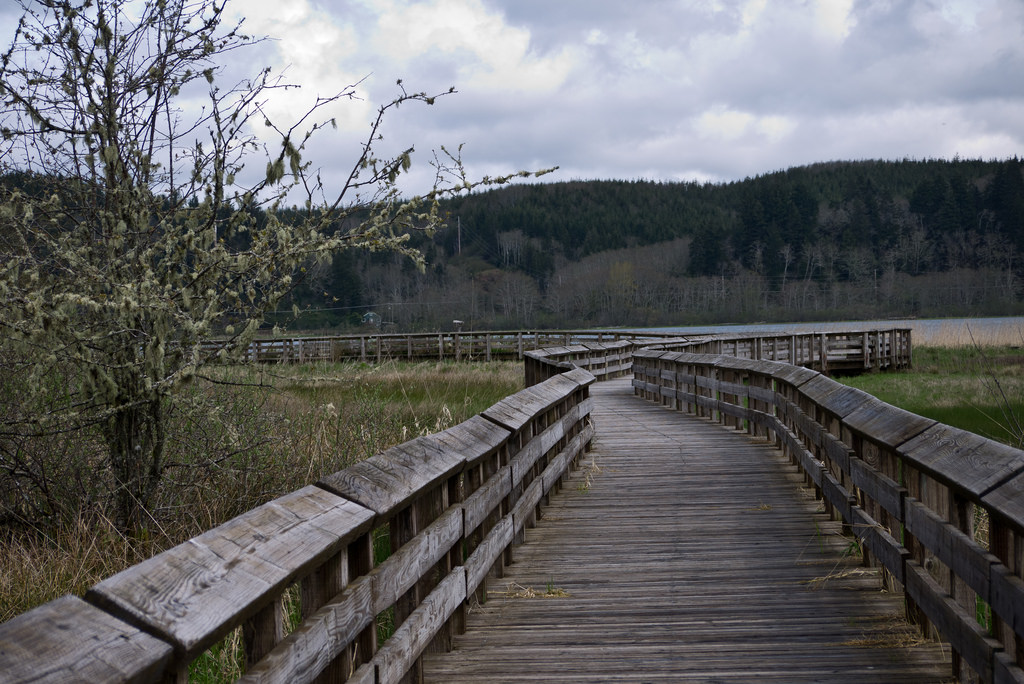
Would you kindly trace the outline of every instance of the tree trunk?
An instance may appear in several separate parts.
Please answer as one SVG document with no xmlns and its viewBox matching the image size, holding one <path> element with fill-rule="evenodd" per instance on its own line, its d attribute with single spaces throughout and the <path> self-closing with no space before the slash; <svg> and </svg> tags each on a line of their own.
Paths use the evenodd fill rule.
<svg viewBox="0 0 1024 684">
<path fill-rule="evenodd" d="M 136 537 L 142 536 L 149 516 L 149 507 L 162 475 L 165 440 L 162 404 L 159 397 L 127 406 L 117 411 L 109 421 L 106 433 L 112 470 L 115 480 L 116 523 L 119 529 L 126 534 Z"/>
</svg>

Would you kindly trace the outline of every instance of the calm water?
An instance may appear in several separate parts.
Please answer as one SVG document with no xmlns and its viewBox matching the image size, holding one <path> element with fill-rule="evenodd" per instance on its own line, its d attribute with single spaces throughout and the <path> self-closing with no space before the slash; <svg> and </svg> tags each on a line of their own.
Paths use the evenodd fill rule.
<svg viewBox="0 0 1024 684">
<path fill-rule="evenodd" d="M 1001 317 L 995 318 L 919 319 L 903 319 L 848 321 L 825 323 L 760 323 L 745 325 L 696 326 L 650 328 L 642 329 L 647 331 L 686 334 L 710 333 L 768 334 L 854 330 L 859 331 L 876 329 L 911 328 L 913 343 L 928 345 L 969 345 L 973 343 L 1024 346 L 1024 317 Z"/>
</svg>

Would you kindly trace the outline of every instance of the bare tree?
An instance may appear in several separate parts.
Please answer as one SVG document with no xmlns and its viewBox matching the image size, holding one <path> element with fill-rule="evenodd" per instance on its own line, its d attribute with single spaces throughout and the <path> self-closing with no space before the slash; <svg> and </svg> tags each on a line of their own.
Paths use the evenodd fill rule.
<svg viewBox="0 0 1024 684">
<path fill-rule="evenodd" d="M 437 202 L 443 196 L 508 178 L 467 180 L 457 153 L 434 154 L 435 184 L 427 194 L 402 200 L 397 180 L 410 168 L 412 149 L 384 158 L 375 153 L 386 114 L 404 103 L 433 104 L 438 96 L 399 88 L 396 98 L 380 107 L 342 186 L 328 189 L 304 155 L 313 137 L 333 123 L 324 113 L 326 105 L 355 96 L 354 86 L 317 101 L 300 121 L 284 125 L 270 119 L 262 106 L 273 90 L 288 87 L 266 70 L 227 89 L 218 85 L 224 56 L 257 41 L 224 22 L 224 3 L 211 0 L 18 0 L 24 10 L 11 45 L 0 57 L 0 171 L 6 179 L 0 194 L 0 361 L 23 393 L 17 406 L 0 417 L 0 459 L 14 438 L 98 426 L 108 447 L 119 525 L 126 530 L 138 529 L 164 469 L 165 413 L 175 390 L 216 360 L 237 358 L 254 337 L 263 320 L 301 276 L 303 265 L 345 249 L 394 250 L 420 260 L 407 243 L 411 230 L 432 230 L 440 224 Z M 280 208 L 296 198 L 305 208 L 299 221 L 285 221 Z M 205 106 L 198 111 L 185 108 L 184 97 L 205 93 Z M 226 331 L 227 342 L 217 349 L 203 343 L 216 331 Z M 259 160 L 258 178 L 242 186 L 253 159 Z M 273 146 L 261 143 L 254 129 L 277 134 Z"/>
</svg>

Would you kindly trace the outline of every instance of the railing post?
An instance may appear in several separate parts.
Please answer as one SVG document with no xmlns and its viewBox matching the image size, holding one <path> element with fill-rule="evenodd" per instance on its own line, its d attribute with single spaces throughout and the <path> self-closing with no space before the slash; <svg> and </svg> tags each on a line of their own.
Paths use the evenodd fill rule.
<svg viewBox="0 0 1024 684">
<path fill-rule="evenodd" d="M 821 372 L 827 375 L 829 370 L 828 361 L 828 339 L 826 333 L 821 333 L 820 338 Z"/>
</svg>

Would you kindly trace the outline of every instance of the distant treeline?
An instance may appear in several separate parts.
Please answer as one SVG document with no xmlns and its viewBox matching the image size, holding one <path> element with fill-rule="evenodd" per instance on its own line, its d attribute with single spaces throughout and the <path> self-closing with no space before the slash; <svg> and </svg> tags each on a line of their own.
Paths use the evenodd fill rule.
<svg viewBox="0 0 1024 684">
<path fill-rule="evenodd" d="M 1024 247 L 1024 161 L 1016 158 L 996 161 L 959 160 L 829 162 L 790 169 L 730 183 L 668 183 L 645 181 L 577 181 L 520 185 L 466 196 L 445 203 L 449 227 L 431 238 L 416 237 L 429 265 L 423 274 L 391 256 L 379 255 L 349 260 L 343 269 L 362 307 L 370 307 L 401 329 L 443 329 L 455 318 L 475 327 L 545 327 L 603 325 L 657 325 L 712 322 L 852 317 L 1015 314 L 1024 311 L 1024 283 L 1016 273 Z M 304 320 L 305 326 L 329 326 L 336 316 L 325 310 Z"/>
<path fill-rule="evenodd" d="M 448 328 L 455 319 L 472 328 L 644 325 L 856 317 L 1014 314 L 1024 312 L 1024 282 L 1016 273 L 1024 247 L 1024 160 L 1014 158 L 994 161 L 960 160 L 830 162 L 789 169 L 729 183 L 669 183 L 646 181 L 574 181 L 518 185 L 447 200 L 448 227 L 432 236 L 414 235 L 412 241 L 426 256 L 427 270 L 420 272 L 406 259 L 390 254 L 342 253 L 331 262 L 309 266 L 286 309 L 296 303 L 304 312 L 297 321 L 283 313 L 281 321 L 293 328 L 358 328 L 365 313 L 377 312 L 386 326 L 408 331 Z"/>
</svg>

